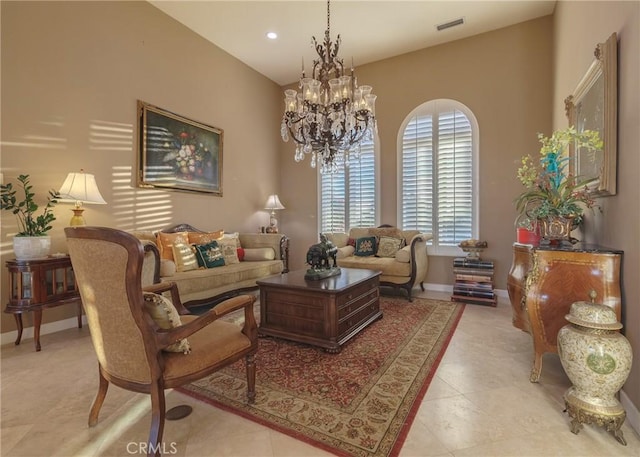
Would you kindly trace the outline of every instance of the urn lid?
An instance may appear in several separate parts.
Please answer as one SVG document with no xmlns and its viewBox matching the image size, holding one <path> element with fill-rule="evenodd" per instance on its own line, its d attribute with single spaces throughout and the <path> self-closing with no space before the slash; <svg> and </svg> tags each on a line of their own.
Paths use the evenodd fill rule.
<svg viewBox="0 0 640 457">
<path fill-rule="evenodd" d="M 601 304 L 597 304 L 584 301 L 579 301 L 572 304 L 570 310 L 570 314 L 566 315 L 565 319 L 571 323 L 584 327 L 597 329 L 612 330 L 620 330 L 623 326 L 617 319 L 615 312 L 612 308 Z"/>
</svg>

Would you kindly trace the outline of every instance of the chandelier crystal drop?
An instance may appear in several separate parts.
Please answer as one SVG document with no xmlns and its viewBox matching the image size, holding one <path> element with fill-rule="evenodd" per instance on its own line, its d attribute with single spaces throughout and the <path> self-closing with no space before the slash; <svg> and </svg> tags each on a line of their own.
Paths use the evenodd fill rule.
<svg viewBox="0 0 640 457">
<path fill-rule="evenodd" d="M 285 90 L 285 109 L 281 126 L 281 136 L 286 143 L 291 137 L 296 144 L 295 158 L 297 162 L 302 161 L 306 155 L 311 154 L 311 167 L 320 166 L 320 173 L 333 173 L 359 159 L 361 142 L 373 139 L 376 130 L 375 107 L 376 95 L 372 94 L 372 87 L 365 85 L 358 87 L 352 64 L 350 75 L 345 75 L 343 60 L 338 57 L 340 34 L 333 45 L 330 36 L 330 2 L 327 0 L 327 27 L 323 44 L 319 44 L 313 36 L 312 43 L 319 57 L 313 61 L 312 78 L 306 77 L 303 64 L 299 87 L 301 92 L 291 89 Z"/>
</svg>

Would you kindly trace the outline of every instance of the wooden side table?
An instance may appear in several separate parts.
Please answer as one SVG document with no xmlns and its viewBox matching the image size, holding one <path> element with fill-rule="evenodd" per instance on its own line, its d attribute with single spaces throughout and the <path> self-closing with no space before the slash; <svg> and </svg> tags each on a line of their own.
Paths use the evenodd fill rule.
<svg viewBox="0 0 640 457">
<path fill-rule="evenodd" d="M 530 382 L 538 382 L 542 367 L 542 357 L 544 353 L 557 353 L 557 336 L 560 329 L 568 323 L 565 317 L 570 311 L 571 304 L 577 301 L 590 301 L 590 291 L 596 292 L 595 302 L 612 307 L 619 321 L 621 316 L 621 283 L 620 276 L 623 251 L 598 246 L 579 243 L 572 246 L 535 246 L 516 243 L 513 246 L 513 261 L 507 280 L 507 286 L 512 307 L 514 326 L 532 335 L 534 346 L 534 362 L 530 376 Z"/>
<path fill-rule="evenodd" d="M 19 345 L 22 337 L 23 327 L 22 314 L 26 312 L 33 312 L 34 318 L 34 339 L 36 351 L 41 351 L 40 338 L 40 331 L 43 309 L 68 304 L 75 304 L 77 308 L 77 314 L 78 328 L 82 328 L 82 306 L 73 271 L 70 257 L 66 255 L 59 257 L 49 257 L 45 259 L 29 260 L 15 260 L 7 261 L 6 265 L 9 271 L 9 289 L 10 293 L 9 302 L 6 306 L 4 312 L 14 314 L 16 322 L 18 335 L 14 345 Z"/>
</svg>

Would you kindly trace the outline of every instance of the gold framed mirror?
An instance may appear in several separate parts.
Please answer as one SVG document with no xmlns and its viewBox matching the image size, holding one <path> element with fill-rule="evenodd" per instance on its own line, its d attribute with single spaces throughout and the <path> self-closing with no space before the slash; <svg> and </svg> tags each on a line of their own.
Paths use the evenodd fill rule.
<svg viewBox="0 0 640 457">
<path fill-rule="evenodd" d="M 589 185 L 589 192 L 595 196 L 607 196 L 616 194 L 617 166 L 617 36 L 614 32 L 606 41 L 597 45 L 594 53 L 595 59 L 582 79 L 577 86 L 573 94 L 565 99 L 565 108 L 570 125 L 574 125 L 577 131 L 590 130 L 597 130 L 603 140 L 603 150 L 595 153 L 580 149 L 570 148 L 572 160 L 570 161 L 571 171 L 574 175 L 589 178 L 598 178 Z"/>
</svg>

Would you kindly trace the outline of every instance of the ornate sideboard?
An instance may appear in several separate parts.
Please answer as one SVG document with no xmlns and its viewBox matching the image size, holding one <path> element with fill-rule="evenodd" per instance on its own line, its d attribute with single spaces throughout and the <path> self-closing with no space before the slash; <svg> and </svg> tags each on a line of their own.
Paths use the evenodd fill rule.
<svg viewBox="0 0 640 457">
<path fill-rule="evenodd" d="M 590 300 L 589 293 L 594 290 L 597 295 L 595 301 L 613 308 L 619 321 L 621 317 L 621 291 L 620 272 L 622 251 L 610 249 L 599 246 L 579 243 L 572 246 L 536 246 L 514 243 L 513 248 L 513 258 L 507 281 L 507 286 L 513 313 L 513 325 L 518 328 L 532 335 L 534 346 L 534 362 L 530 376 L 530 382 L 538 382 L 542 366 L 542 357 L 544 353 L 557 353 L 557 333 L 567 322 L 565 318 L 573 302 Z"/>
</svg>

